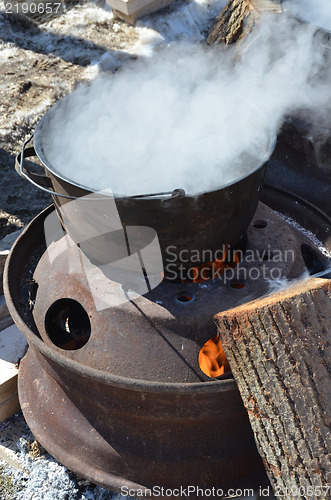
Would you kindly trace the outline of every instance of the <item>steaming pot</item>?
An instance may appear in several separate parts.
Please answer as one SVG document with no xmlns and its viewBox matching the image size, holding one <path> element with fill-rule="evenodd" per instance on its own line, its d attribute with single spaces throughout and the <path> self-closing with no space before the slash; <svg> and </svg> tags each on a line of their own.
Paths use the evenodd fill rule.
<svg viewBox="0 0 331 500">
<path fill-rule="evenodd" d="M 227 245 L 233 248 L 239 242 L 252 218 L 257 206 L 266 168 L 266 160 L 272 153 L 276 138 L 270 136 L 268 149 L 257 163 L 248 176 L 241 178 L 226 186 L 219 186 L 220 180 L 215 178 L 215 188 L 210 191 L 187 195 L 180 187 L 172 192 L 148 194 L 139 194 L 135 196 L 113 196 L 122 226 L 143 226 L 154 229 L 158 235 L 166 277 L 171 278 L 167 274 L 168 264 L 175 262 L 188 269 L 203 264 L 211 258 L 204 259 L 204 255 L 214 254 Z M 91 220 L 91 203 L 82 201 L 88 195 L 93 195 L 93 191 L 65 178 L 56 171 L 45 156 L 43 145 L 46 125 L 58 108 L 55 104 L 43 117 L 37 125 L 34 135 L 24 143 L 21 153 L 16 157 L 16 171 L 39 188 L 51 194 L 54 204 L 63 226 L 70 236 L 74 236 L 74 241 L 86 239 L 83 234 L 77 234 L 86 230 L 86 220 Z M 100 236 L 85 242 L 84 252 L 96 265 L 109 263 L 109 234 L 103 234 L 104 230 L 100 226 Z M 96 197 L 92 209 L 99 214 L 92 219 L 107 222 L 111 200 L 106 195 Z M 80 200 L 79 209 L 71 211 L 70 220 L 63 221 L 60 210 L 73 200 Z M 34 156 L 38 157 L 44 169 L 44 175 L 35 174 L 27 164 L 26 159 Z M 189 255 L 184 263 L 181 258 L 183 251 L 187 253 L 188 249 L 195 251 L 194 263 Z M 201 259 L 197 263 L 196 255 L 201 255 Z M 32 139 L 34 146 L 27 147 Z M 171 258 L 168 254 L 171 246 Z"/>
</svg>

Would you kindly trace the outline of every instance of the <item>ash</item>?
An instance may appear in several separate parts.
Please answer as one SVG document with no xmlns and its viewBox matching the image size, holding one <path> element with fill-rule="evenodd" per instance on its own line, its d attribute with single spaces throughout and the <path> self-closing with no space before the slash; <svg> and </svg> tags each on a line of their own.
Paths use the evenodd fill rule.
<svg viewBox="0 0 331 500">
<path fill-rule="evenodd" d="M 128 500 L 139 500 L 132 497 L 123 496 L 95 485 L 79 477 L 58 462 L 41 447 L 26 424 L 22 414 L 18 414 L 0 424 L 0 444 L 11 450 L 13 458 L 17 463 L 16 467 L 11 467 L 0 458 L 0 500 Z M 1 487 L 3 477 L 12 484 L 9 492 L 4 491 Z M 258 495 L 234 498 L 238 500 L 258 500 Z M 265 497 L 275 500 L 273 496 Z"/>
<path fill-rule="evenodd" d="M 18 414 L 4 422 L 0 426 L 0 444 L 10 448 L 14 453 L 15 460 L 22 469 L 11 467 L 5 462 L 0 460 L 0 478 L 5 476 L 12 482 L 11 497 L 0 489 L 0 500 L 16 500 L 123 500 L 127 498 L 78 478 L 76 475 L 60 464 L 41 447 L 35 440 L 33 435 L 27 426 L 22 415 Z M 21 435 L 16 442 L 11 442 L 11 436 L 17 433 L 11 429 L 19 430 Z"/>
</svg>

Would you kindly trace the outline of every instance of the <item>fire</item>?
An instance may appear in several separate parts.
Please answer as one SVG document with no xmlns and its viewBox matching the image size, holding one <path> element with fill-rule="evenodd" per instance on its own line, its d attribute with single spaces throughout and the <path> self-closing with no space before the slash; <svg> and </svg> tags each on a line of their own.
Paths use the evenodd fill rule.
<svg viewBox="0 0 331 500">
<path fill-rule="evenodd" d="M 220 337 L 217 335 L 207 341 L 202 348 L 199 353 L 199 365 L 202 371 L 208 376 L 212 378 L 218 377 L 226 373 L 231 372 L 230 366 L 228 362 L 221 343 Z"/>
<path fill-rule="evenodd" d="M 212 262 L 208 262 L 196 267 L 191 269 L 192 279 L 181 280 L 182 283 L 195 283 L 209 280 L 218 275 L 219 276 L 223 274 L 227 268 L 234 268 L 240 261 L 240 251 L 234 252 L 231 257 L 227 248 L 221 257 L 216 259 Z"/>
</svg>

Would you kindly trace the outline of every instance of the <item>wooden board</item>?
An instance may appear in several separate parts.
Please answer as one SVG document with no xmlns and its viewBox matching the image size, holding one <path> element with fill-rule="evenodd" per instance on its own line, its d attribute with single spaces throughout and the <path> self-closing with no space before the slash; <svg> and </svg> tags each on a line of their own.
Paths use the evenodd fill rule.
<svg viewBox="0 0 331 500">
<path fill-rule="evenodd" d="M 9 398 L 1 403 L 0 404 L 0 423 L 12 416 L 20 411 L 20 405 L 17 392 L 17 377 L 15 380 L 16 390 L 15 394 L 14 394 Z"/>
<path fill-rule="evenodd" d="M 7 251 L 0 251 L 0 296 L 3 292 L 3 275 L 5 263 L 9 252 Z"/>
<path fill-rule="evenodd" d="M 4 329 L 0 333 L 0 422 L 6 419 L 20 410 L 17 393 L 17 388 L 18 366 L 20 360 L 26 352 L 27 344 L 26 340 L 16 326 L 12 324 L 12 320 L 9 316 L 0 320 L 0 327 L 4 325 Z"/>
<path fill-rule="evenodd" d="M 112 9 L 115 16 L 120 18 L 124 20 L 130 24 L 134 24 L 136 20 L 146 15 L 159 10 L 171 4 L 175 0 L 106 0 L 106 2 Z"/>
</svg>

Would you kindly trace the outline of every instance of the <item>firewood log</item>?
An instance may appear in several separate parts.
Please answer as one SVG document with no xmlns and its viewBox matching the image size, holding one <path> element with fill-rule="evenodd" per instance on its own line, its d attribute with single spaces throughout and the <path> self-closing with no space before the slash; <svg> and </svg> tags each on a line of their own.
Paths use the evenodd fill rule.
<svg viewBox="0 0 331 500">
<path fill-rule="evenodd" d="M 330 499 L 331 465 L 331 279 L 312 278 L 286 290 L 218 314 L 215 318 L 222 344 L 248 413 L 258 448 L 277 497 L 288 500 L 309 499 Z"/>
<path fill-rule="evenodd" d="M 219 15 L 215 24 L 211 31 L 207 40 L 207 44 L 217 44 L 221 43 L 228 44 L 232 44 L 245 38 L 254 28 L 259 21 L 264 11 L 281 12 L 281 0 L 230 0 Z"/>
</svg>

